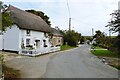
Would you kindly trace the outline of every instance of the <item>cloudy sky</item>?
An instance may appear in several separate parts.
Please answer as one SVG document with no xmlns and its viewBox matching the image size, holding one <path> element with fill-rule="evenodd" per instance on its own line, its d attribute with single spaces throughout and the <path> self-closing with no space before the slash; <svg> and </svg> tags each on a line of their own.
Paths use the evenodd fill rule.
<svg viewBox="0 0 120 80">
<path fill-rule="evenodd" d="M 9 0 L 9 3 L 8 0 L 3 0 L 4 3 L 9 5 L 10 4 L 24 10 L 29 9 L 33 9 L 37 10 L 42 11 L 47 15 L 50 17 L 50 22 L 51 20 L 52 27 L 58 26 L 59 28 L 64 30 L 67 29 L 68 29 L 69 19 L 70 16 L 72 20 L 71 23 L 71 25 L 72 29 L 77 31 L 83 35 L 85 35 L 89 36 L 93 33 L 91 31 L 93 27 L 95 31 L 96 30 L 100 30 L 105 33 L 108 34 L 108 28 L 105 27 L 109 21 L 110 21 L 111 17 L 109 14 L 113 12 L 113 11 L 118 9 L 118 1 L 120 0 L 40 0 L 34 1 L 36 0 Z M 69 6 L 70 11 L 70 15 L 69 13 L 67 5 L 67 1 Z M 115 35 L 117 34 L 113 34 L 111 35 Z"/>
</svg>

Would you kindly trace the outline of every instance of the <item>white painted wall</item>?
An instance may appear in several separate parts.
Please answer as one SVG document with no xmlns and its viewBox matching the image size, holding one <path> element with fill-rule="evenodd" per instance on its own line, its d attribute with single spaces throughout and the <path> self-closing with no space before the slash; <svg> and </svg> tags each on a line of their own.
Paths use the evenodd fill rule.
<svg viewBox="0 0 120 80">
<path fill-rule="evenodd" d="M 0 35 L 0 50 L 4 49 L 3 48 L 3 35 Z"/>
<path fill-rule="evenodd" d="M 49 38 L 47 38 L 44 36 L 44 32 L 35 31 L 31 30 L 30 36 L 27 36 L 26 34 L 26 30 L 21 30 L 21 35 L 20 33 L 21 37 L 21 43 L 23 38 L 24 42 L 25 47 L 26 45 L 26 39 L 29 38 L 30 40 L 30 45 L 32 45 L 36 48 L 35 49 L 39 50 L 39 51 L 43 52 L 47 51 L 46 52 L 50 49 L 51 45 L 49 41 Z M 38 48 L 35 47 L 37 46 L 34 46 L 35 42 L 36 39 L 40 40 L 40 47 Z M 43 40 L 46 40 L 46 45 L 49 47 L 44 47 L 44 43 Z"/>
<path fill-rule="evenodd" d="M 20 50 L 19 41 L 19 35 L 20 31 L 18 27 L 16 26 L 18 25 L 15 25 L 11 26 L 11 28 L 7 28 L 7 29 L 3 36 L 3 46 L 4 44 L 3 49 L 5 50 L 18 51 Z"/>
<path fill-rule="evenodd" d="M 39 53 L 36 53 L 38 54 L 42 54 L 56 51 L 60 50 L 60 47 L 51 47 L 52 45 L 49 40 L 49 38 L 44 35 L 44 32 L 36 31 L 31 30 L 30 35 L 29 37 L 26 33 L 27 30 L 20 29 L 16 26 L 18 25 L 14 25 L 12 26 L 10 27 L 12 28 L 7 28 L 7 29 L 3 36 L 3 49 L 5 50 L 16 51 L 20 51 L 20 52 L 25 49 L 21 49 L 22 40 L 24 40 L 24 45 L 26 48 L 26 39 L 29 38 L 30 40 L 30 45 L 33 45 L 35 49 L 33 50 Z M 36 38 L 38 40 L 40 40 L 40 47 L 38 48 L 36 47 L 35 42 Z M 47 47 L 44 47 L 44 43 L 43 40 L 46 40 L 46 43 Z M 32 54 L 32 55 L 36 55 L 37 54 Z M 2 44 L 1 42 L 0 44 Z"/>
</svg>

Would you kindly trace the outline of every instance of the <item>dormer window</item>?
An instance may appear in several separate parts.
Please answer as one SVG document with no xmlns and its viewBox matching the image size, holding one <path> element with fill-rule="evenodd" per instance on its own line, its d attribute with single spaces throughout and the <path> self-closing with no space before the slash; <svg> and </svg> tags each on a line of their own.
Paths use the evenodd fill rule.
<svg viewBox="0 0 120 80">
<path fill-rule="evenodd" d="M 30 30 L 26 30 L 27 37 L 28 36 L 30 36 Z"/>
</svg>

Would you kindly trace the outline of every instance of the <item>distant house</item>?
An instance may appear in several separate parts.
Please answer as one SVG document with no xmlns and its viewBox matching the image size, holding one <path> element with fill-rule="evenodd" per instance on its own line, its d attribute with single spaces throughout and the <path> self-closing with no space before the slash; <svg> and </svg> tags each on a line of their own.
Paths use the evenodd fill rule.
<svg viewBox="0 0 120 80">
<path fill-rule="evenodd" d="M 52 33 L 53 35 L 51 40 L 52 42 L 52 46 L 61 46 L 63 43 L 63 35 L 60 34 L 62 33 L 58 32 L 60 31 L 54 28 L 52 28 Z"/>
<path fill-rule="evenodd" d="M 48 35 L 51 33 L 52 33 L 52 28 L 40 17 L 35 15 L 22 10 L 10 5 L 7 10 L 9 12 L 12 19 L 14 23 L 15 24 L 6 29 L 5 33 L 4 31 L 3 40 L 3 46 L 4 44 L 3 49 L 6 50 L 11 51 L 15 51 L 21 54 L 33 56 L 46 53 L 55 51 L 60 50 L 60 46 L 56 47 L 57 46 L 53 47 L 52 46 L 52 45 L 50 41 L 50 37 L 52 37 Z"/>
</svg>

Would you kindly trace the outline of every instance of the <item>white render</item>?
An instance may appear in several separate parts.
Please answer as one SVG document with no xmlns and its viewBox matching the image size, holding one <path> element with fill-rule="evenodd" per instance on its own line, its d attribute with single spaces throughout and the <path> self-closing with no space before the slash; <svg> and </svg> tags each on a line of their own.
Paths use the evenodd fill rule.
<svg viewBox="0 0 120 80">
<path fill-rule="evenodd" d="M 50 42 L 49 37 L 48 37 L 46 32 L 46 37 L 44 32 L 30 30 L 30 35 L 27 35 L 26 32 L 28 30 L 22 29 L 18 29 L 20 28 L 16 26 L 18 25 L 14 25 L 9 28 L 8 27 L 5 33 L 4 32 L 3 40 L 4 38 L 3 43 L 4 47 L 2 48 L 5 50 L 16 51 L 20 53 L 21 54 L 33 56 L 46 53 L 52 52 L 60 50 L 60 46 L 56 47 L 50 47 L 52 46 Z M 30 45 L 32 45 L 34 49 L 29 50 L 25 49 L 27 48 L 26 45 L 26 39 L 30 39 Z M 31 51 L 35 52 L 34 54 L 26 53 L 21 52 L 23 51 Z M 39 40 L 39 44 L 38 42 L 39 47 L 35 46 L 38 44 L 34 41 Z M 44 41 L 42 40 L 46 40 L 46 43 L 47 47 L 44 47 Z M 22 46 L 23 43 L 25 48 L 20 47 Z"/>
<path fill-rule="evenodd" d="M 15 51 L 19 51 L 20 50 L 19 41 L 19 35 L 20 31 L 18 27 L 15 25 L 12 26 L 6 29 L 5 33 L 4 31 L 3 40 L 3 49 L 6 50 Z"/>
<path fill-rule="evenodd" d="M 3 37 L 2 39 L 3 35 L 0 35 L 0 50 L 4 49 L 3 48 L 3 43 L 2 45 Z"/>
</svg>

